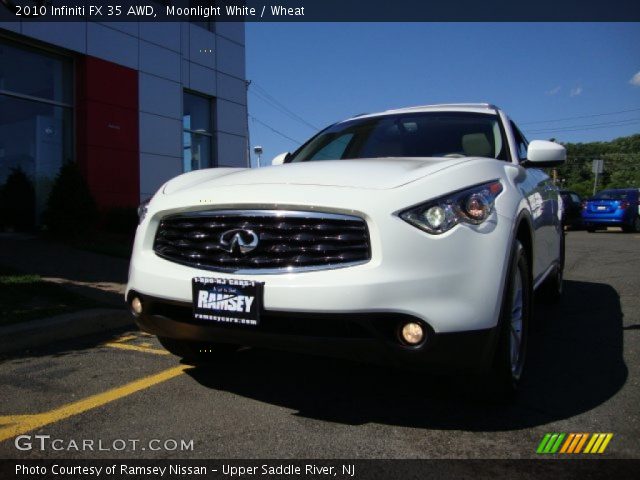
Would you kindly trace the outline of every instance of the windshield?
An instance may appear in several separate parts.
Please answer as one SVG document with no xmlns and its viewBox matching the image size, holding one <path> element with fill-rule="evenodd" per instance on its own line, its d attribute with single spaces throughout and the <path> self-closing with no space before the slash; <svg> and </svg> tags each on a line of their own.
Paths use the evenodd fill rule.
<svg viewBox="0 0 640 480">
<path fill-rule="evenodd" d="M 336 124 L 319 133 L 295 152 L 287 162 L 295 162 L 367 158 L 390 157 L 465 157 L 472 156 L 485 157 L 507 160 L 506 147 L 497 115 L 459 112 L 419 112 L 382 116 L 359 118 Z"/>
<path fill-rule="evenodd" d="M 594 199 L 603 200 L 624 200 L 628 199 L 628 192 L 624 191 L 602 191 L 595 195 Z"/>
</svg>

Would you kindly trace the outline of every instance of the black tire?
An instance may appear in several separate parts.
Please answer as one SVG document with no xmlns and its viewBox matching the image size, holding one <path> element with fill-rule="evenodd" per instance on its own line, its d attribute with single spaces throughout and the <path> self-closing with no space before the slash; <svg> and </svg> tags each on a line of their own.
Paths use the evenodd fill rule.
<svg viewBox="0 0 640 480">
<path fill-rule="evenodd" d="M 627 233 L 631 233 L 640 232 L 640 215 L 635 217 L 633 224 L 628 226 L 624 225 L 622 226 L 623 232 Z"/>
<path fill-rule="evenodd" d="M 563 278 L 565 262 L 565 235 L 562 233 L 560 245 L 560 252 L 558 260 L 553 272 L 552 271 L 539 288 L 537 293 L 541 300 L 551 303 L 559 302 L 563 292 Z"/>
<path fill-rule="evenodd" d="M 513 245 L 510 264 L 503 295 L 500 317 L 498 325 L 499 335 L 494 357 L 488 377 L 490 395 L 493 400 L 502 401 L 509 401 L 513 400 L 523 377 L 529 334 L 529 329 L 532 310 L 532 289 L 526 252 L 520 242 L 516 240 Z M 512 362 L 512 352 L 511 348 L 512 332 L 512 316 L 515 312 L 514 308 L 516 301 L 513 294 L 519 283 L 521 290 L 521 316 L 522 320 L 519 352 L 516 361 Z"/>
<path fill-rule="evenodd" d="M 588 233 L 593 233 L 597 230 L 594 228 L 588 228 L 586 229 Z"/>
<path fill-rule="evenodd" d="M 164 337 L 157 337 L 164 348 L 174 355 L 179 357 L 187 363 L 196 365 L 209 363 L 221 359 L 234 353 L 239 350 L 240 346 L 227 344 L 202 342 L 194 342 Z"/>
</svg>

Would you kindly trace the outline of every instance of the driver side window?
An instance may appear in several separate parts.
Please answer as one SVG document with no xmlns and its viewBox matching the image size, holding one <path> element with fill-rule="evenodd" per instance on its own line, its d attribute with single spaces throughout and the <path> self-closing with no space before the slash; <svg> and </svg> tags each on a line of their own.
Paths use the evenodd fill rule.
<svg viewBox="0 0 640 480">
<path fill-rule="evenodd" d="M 526 160 L 527 156 L 528 143 L 524 136 L 513 122 L 511 122 L 511 126 L 513 131 L 516 142 L 517 153 L 519 160 Z"/>
<path fill-rule="evenodd" d="M 353 133 L 349 133 L 340 136 L 332 140 L 326 145 L 314 154 L 309 160 L 334 160 L 341 159 L 350 142 L 353 137 Z"/>
</svg>

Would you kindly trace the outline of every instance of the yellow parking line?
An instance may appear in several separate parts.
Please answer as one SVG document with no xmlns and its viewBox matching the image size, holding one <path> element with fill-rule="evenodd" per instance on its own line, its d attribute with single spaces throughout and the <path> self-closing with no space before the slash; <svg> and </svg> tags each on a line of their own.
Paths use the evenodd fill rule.
<svg viewBox="0 0 640 480">
<path fill-rule="evenodd" d="M 169 352 L 165 350 L 157 349 L 144 346 L 133 345 L 129 344 L 114 342 L 104 343 L 103 345 L 108 347 L 121 349 L 124 350 L 140 351 L 141 352 L 154 354 L 161 355 L 169 355 Z"/>
<path fill-rule="evenodd" d="M 126 342 L 133 340 L 138 340 L 140 336 L 134 335 L 124 335 L 101 345 L 124 350 L 129 350 L 161 355 L 167 355 L 170 353 L 165 350 L 152 348 L 152 344 L 146 341 L 135 345 Z"/>
<path fill-rule="evenodd" d="M 178 376 L 191 367 L 184 365 L 180 365 L 150 376 L 134 381 L 123 386 L 114 388 L 105 392 L 97 394 L 43 413 L 30 415 L 18 415 L 0 416 L 0 442 L 42 427 L 102 406 L 114 401 L 168 380 Z"/>
</svg>

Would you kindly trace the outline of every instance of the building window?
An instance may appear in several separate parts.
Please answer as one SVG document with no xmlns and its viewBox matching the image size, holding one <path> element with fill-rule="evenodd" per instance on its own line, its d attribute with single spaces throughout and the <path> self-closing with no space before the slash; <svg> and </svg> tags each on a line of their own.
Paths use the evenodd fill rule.
<svg viewBox="0 0 640 480">
<path fill-rule="evenodd" d="M 45 206 L 54 180 L 62 165 L 73 160 L 72 134 L 73 116 L 73 97 L 72 62 L 66 58 L 0 39 L 0 189 L 12 177 L 24 174 L 31 184 L 30 189 L 35 209 L 30 223 L 38 223 Z"/>
<path fill-rule="evenodd" d="M 213 155 L 213 124 L 212 109 L 213 99 L 197 94 L 185 91 L 184 93 L 183 134 L 183 168 L 185 172 L 215 166 Z"/>
</svg>

